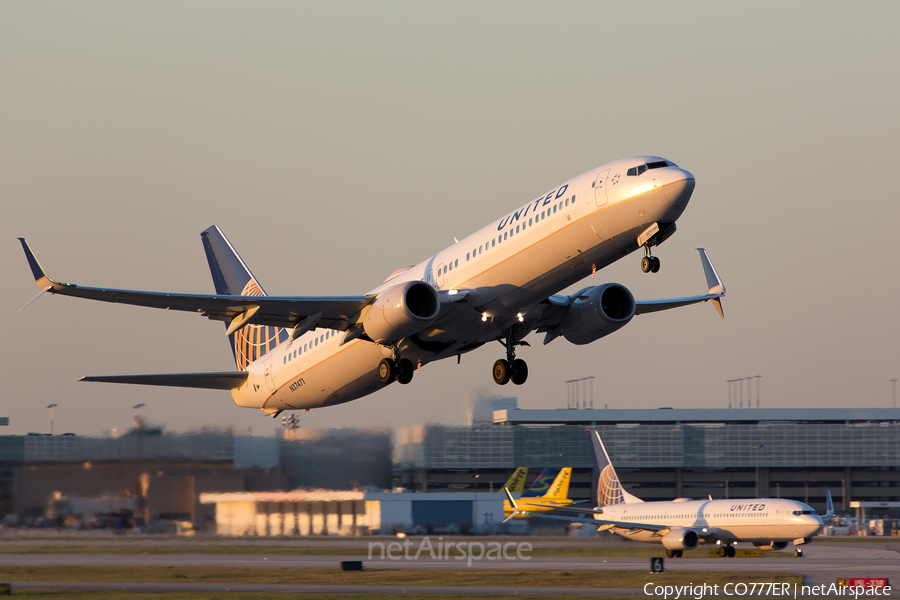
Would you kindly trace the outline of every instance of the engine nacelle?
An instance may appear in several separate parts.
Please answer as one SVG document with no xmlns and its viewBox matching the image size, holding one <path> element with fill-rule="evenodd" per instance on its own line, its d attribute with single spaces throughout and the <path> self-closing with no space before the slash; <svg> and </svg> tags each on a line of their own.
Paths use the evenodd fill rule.
<svg viewBox="0 0 900 600">
<path fill-rule="evenodd" d="M 392 344 L 427 327 L 437 318 L 440 308 L 440 299 L 436 290 L 430 285 L 421 281 L 413 281 L 396 285 L 382 292 L 368 309 L 363 320 L 363 327 L 366 335 L 376 343 L 385 344 Z"/>
<path fill-rule="evenodd" d="M 560 320 L 561 333 L 571 343 L 580 345 L 590 343 L 614 332 L 630 322 L 635 313 L 635 301 L 631 292 L 621 284 L 610 283 L 586 289 L 573 303 L 569 305 Z"/>
<path fill-rule="evenodd" d="M 764 542 L 754 542 L 755 547 L 761 550 L 784 550 L 788 546 L 788 542 L 779 542 L 769 541 L 768 543 Z"/>
<path fill-rule="evenodd" d="M 698 547 L 700 540 L 700 536 L 694 529 L 680 527 L 674 528 L 662 537 L 662 543 L 665 548 L 669 550 L 692 550 Z"/>
</svg>

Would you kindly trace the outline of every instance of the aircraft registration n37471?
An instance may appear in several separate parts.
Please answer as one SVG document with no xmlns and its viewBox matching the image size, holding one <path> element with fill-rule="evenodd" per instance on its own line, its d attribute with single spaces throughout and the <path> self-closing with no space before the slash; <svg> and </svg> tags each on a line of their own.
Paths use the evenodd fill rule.
<svg viewBox="0 0 900 600">
<path fill-rule="evenodd" d="M 397 381 L 407 385 L 421 366 L 468 352 L 494 340 L 505 346 L 505 357 L 495 361 L 491 373 L 496 384 L 524 384 L 528 374 L 526 362 L 516 357 L 516 350 L 532 332 L 544 333 L 544 345 L 561 336 L 573 344 L 589 344 L 627 325 L 635 315 L 712 300 L 721 317 L 725 288 L 704 250 L 698 248 L 708 288 L 707 294 L 678 298 L 636 301 L 628 288 L 614 282 L 587 287 L 569 296 L 557 293 L 640 248 L 645 249 L 640 268 L 646 273 L 659 271 L 660 262 L 651 250 L 671 236 L 694 190 L 695 180 L 690 172 L 661 157 L 643 156 L 614 161 L 567 181 L 417 265 L 397 270 L 379 287 L 364 295 L 336 297 L 270 297 L 265 292 L 221 230 L 214 225 L 201 233 L 215 288 L 216 295 L 177 294 L 86 287 L 50 280 L 24 239 L 20 239 L 36 282 L 43 292 L 103 301 L 192 312 L 224 322 L 238 370 L 227 372 L 84 377 L 81 381 L 91 381 L 230 390 L 237 406 L 260 409 L 274 417 L 284 410 L 317 408 L 355 400 Z"/>
</svg>

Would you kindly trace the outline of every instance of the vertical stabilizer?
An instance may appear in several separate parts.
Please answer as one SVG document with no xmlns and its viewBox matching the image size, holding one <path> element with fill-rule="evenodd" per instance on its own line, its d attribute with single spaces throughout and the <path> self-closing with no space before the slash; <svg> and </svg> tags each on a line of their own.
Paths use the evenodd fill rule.
<svg viewBox="0 0 900 600">
<path fill-rule="evenodd" d="M 603 444 L 598 432 L 594 430 L 591 434 L 591 446 L 593 462 L 594 480 L 597 491 L 597 506 L 600 507 L 625 503 L 643 502 L 643 501 L 624 490 Z"/>
<path fill-rule="evenodd" d="M 517 493 L 521 494 L 523 492 L 528 471 L 528 467 L 518 467 L 516 470 L 507 481 L 504 486 L 508 490 L 513 493 Z"/>
<path fill-rule="evenodd" d="M 544 497 L 550 499 L 563 499 L 568 498 L 568 493 L 572 470 L 572 467 L 566 467 L 561 470 L 554 481 L 550 489 Z"/>
<path fill-rule="evenodd" d="M 545 468 L 539 475 L 527 490 L 522 494 L 522 498 L 534 498 L 544 496 L 550 489 L 560 469 L 550 468 Z"/>
<path fill-rule="evenodd" d="M 253 296 L 265 296 L 266 294 L 237 252 L 219 228 L 215 224 L 200 234 L 207 257 L 217 295 Z M 286 329 L 269 326 L 261 326 L 248 324 L 228 335 L 238 369 L 245 370 L 250 363 L 260 358 L 289 337 Z"/>
</svg>

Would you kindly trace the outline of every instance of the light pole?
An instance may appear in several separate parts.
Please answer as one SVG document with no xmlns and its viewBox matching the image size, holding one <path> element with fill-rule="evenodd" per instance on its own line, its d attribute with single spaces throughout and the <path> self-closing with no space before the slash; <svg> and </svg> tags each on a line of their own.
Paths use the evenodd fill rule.
<svg viewBox="0 0 900 600">
<path fill-rule="evenodd" d="M 757 408 L 760 408 L 760 380 L 762 376 L 756 375 L 758 376 L 754 376 L 756 380 L 757 384 L 757 397 L 756 402 Z"/>
<path fill-rule="evenodd" d="M 56 403 L 52 403 L 47 406 L 49 417 L 49 428 L 51 437 L 54 433 L 54 429 L 55 409 L 58 405 Z"/>
<path fill-rule="evenodd" d="M 897 379 L 893 379 L 889 381 L 893 382 L 892 383 L 893 390 L 892 407 L 896 409 L 896 384 L 898 380 Z"/>
</svg>

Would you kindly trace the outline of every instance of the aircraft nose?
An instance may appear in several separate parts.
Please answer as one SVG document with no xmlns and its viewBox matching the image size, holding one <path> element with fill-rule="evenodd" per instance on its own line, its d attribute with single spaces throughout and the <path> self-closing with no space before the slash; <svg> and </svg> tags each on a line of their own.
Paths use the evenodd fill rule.
<svg viewBox="0 0 900 600">
<path fill-rule="evenodd" d="M 695 186 L 695 180 L 693 174 L 683 168 L 666 168 L 662 180 L 662 184 L 667 200 L 671 203 L 674 208 L 683 209 L 687 204 L 691 196 Z"/>
</svg>

